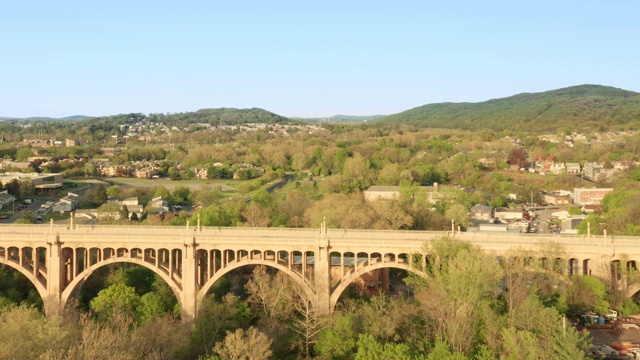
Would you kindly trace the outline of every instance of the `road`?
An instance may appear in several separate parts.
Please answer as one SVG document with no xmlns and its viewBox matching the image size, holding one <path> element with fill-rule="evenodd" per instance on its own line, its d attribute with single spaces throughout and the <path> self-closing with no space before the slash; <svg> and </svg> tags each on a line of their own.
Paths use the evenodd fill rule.
<svg viewBox="0 0 640 360">
<path fill-rule="evenodd" d="M 263 188 L 265 190 L 270 193 L 285 186 L 288 182 L 294 180 L 296 176 L 289 174 L 285 174 L 283 178 L 273 183 L 269 184 Z M 251 202 L 252 198 L 251 196 L 247 197 L 243 200 L 247 203 Z"/>
</svg>

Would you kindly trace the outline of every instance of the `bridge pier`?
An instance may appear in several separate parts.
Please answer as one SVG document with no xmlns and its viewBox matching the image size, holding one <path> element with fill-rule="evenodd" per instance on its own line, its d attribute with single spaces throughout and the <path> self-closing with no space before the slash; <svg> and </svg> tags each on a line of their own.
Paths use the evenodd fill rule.
<svg viewBox="0 0 640 360">
<path fill-rule="evenodd" d="M 327 237 L 325 224 L 323 221 L 320 231 L 320 237 L 317 241 L 317 248 L 314 261 L 314 285 L 316 293 L 316 309 L 319 315 L 327 315 L 331 313 L 331 289 L 330 279 L 331 261 L 330 256 L 329 241 Z"/>
<path fill-rule="evenodd" d="M 61 314 L 64 308 L 64 305 L 61 298 L 64 285 L 63 282 L 64 281 L 61 251 L 61 243 L 57 234 L 47 234 L 46 239 L 48 247 L 46 263 L 47 269 L 47 280 L 46 293 L 43 297 L 43 304 L 46 316 L 51 316 Z"/>
<path fill-rule="evenodd" d="M 187 235 L 184 240 L 184 253 L 182 263 L 182 276 L 181 307 L 181 317 L 183 321 L 190 321 L 195 319 L 197 310 L 197 300 L 196 275 L 197 266 L 196 263 L 196 247 L 197 245 L 194 236 Z"/>
</svg>

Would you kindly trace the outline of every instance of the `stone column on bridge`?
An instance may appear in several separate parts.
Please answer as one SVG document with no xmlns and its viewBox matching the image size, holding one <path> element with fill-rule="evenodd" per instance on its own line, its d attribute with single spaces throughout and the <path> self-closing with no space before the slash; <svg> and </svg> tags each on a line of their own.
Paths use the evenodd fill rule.
<svg viewBox="0 0 640 360">
<path fill-rule="evenodd" d="M 62 292 L 64 289 L 64 277 L 63 272 L 64 268 L 62 264 L 61 245 L 57 234 L 52 233 L 50 234 L 46 234 L 46 241 L 48 245 L 46 262 L 47 274 L 47 281 L 46 294 L 43 298 L 44 309 L 47 316 L 57 315 L 62 313 L 63 307 L 61 296 Z"/>
<path fill-rule="evenodd" d="M 195 319 L 197 309 L 196 308 L 197 297 L 196 274 L 196 261 L 195 256 L 197 244 L 196 245 L 195 235 L 189 233 L 189 227 L 187 223 L 187 234 L 184 239 L 184 244 L 182 264 L 182 280 L 181 303 L 181 314 L 183 321 L 189 321 Z"/>
<path fill-rule="evenodd" d="M 331 310 L 330 297 L 330 273 L 331 267 L 330 260 L 330 247 L 329 240 L 326 235 L 326 225 L 323 220 L 320 231 L 320 236 L 317 240 L 317 248 L 315 252 L 314 267 L 314 284 L 316 295 L 316 308 L 319 314 L 326 315 L 330 314 Z"/>
</svg>

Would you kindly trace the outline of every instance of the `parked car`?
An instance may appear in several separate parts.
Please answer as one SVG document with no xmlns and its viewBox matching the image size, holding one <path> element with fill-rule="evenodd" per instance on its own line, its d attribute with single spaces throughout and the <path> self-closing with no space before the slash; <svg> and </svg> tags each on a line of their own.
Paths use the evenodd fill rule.
<svg viewBox="0 0 640 360">
<path fill-rule="evenodd" d="M 0 220 L 4 220 L 9 219 L 9 216 L 3 215 L 1 217 L 0 215 Z"/>
</svg>

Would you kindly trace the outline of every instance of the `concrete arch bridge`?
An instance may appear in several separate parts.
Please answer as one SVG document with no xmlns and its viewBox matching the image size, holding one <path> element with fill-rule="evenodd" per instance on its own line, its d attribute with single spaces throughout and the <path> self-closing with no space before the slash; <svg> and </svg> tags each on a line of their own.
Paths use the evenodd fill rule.
<svg viewBox="0 0 640 360">
<path fill-rule="evenodd" d="M 46 314 L 59 313 L 78 293 L 86 279 L 97 269 L 108 264 L 123 262 L 137 264 L 152 270 L 168 283 L 175 294 L 181 307 L 183 319 L 194 317 L 199 304 L 213 284 L 228 272 L 244 266 L 261 264 L 275 268 L 287 274 L 302 287 L 314 307 L 321 313 L 331 312 L 343 291 L 359 277 L 376 269 L 397 268 L 420 274 L 427 259 L 423 245 L 428 241 L 448 236 L 476 245 L 497 257 L 511 256 L 514 249 L 529 250 L 544 261 L 552 262 L 559 272 L 569 275 L 576 274 L 607 276 L 613 268 L 626 267 L 635 269 L 640 258 L 640 238 L 603 236 L 539 236 L 526 234 L 356 230 L 316 228 L 312 229 L 222 227 L 160 227 L 131 225 L 105 226 L 75 225 L 71 222 L 66 225 L 0 225 L 0 262 L 24 274 L 34 285 L 43 300 Z M 538 250 L 546 245 L 560 247 L 563 251 L 561 256 L 544 254 Z"/>
</svg>

